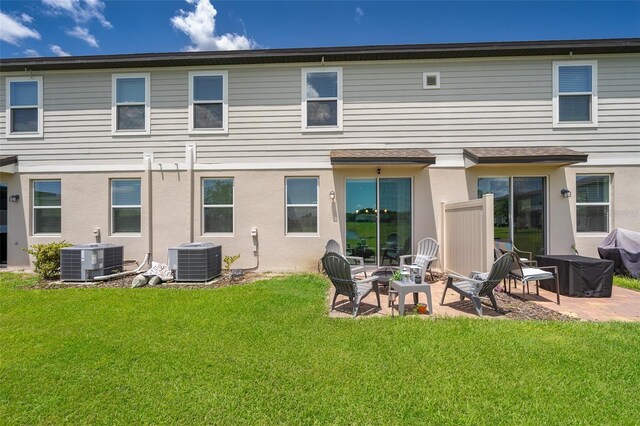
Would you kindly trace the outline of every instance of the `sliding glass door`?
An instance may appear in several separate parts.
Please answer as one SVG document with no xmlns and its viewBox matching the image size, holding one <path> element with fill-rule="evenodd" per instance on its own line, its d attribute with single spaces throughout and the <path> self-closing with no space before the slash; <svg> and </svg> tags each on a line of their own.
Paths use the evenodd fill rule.
<svg viewBox="0 0 640 426">
<path fill-rule="evenodd" d="M 347 253 L 354 256 L 360 256 L 364 258 L 366 263 L 374 264 L 399 265 L 399 256 L 411 253 L 412 241 L 412 221 L 411 178 L 380 178 L 378 179 L 346 179 L 346 233 Z"/>
<path fill-rule="evenodd" d="M 546 177 L 515 177 L 486 177 L 478 178 L 478 198 L 488 193 L 494 194 L 494 238 L 498 240 L 511 240 L 518 249 L 531 252 L 535 255 L 540 254 L 545 254 L 546 250 Z"/>
</svg>

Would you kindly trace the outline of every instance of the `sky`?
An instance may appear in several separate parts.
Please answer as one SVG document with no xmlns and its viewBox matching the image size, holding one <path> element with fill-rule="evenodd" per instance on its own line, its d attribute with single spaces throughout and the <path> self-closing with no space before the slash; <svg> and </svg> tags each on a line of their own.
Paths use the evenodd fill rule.
<svg viewBox="0 0 640 426">
<path fill-rule="evenodd" d="M 166 0 L 1 0 L 0 5 L 0 57 L 88 55 L 203 50 L 223 50 L 392 44 L 574 39 L 640 37 L 640 1 L 336 1 L 270 1 Z"/>
</svg>

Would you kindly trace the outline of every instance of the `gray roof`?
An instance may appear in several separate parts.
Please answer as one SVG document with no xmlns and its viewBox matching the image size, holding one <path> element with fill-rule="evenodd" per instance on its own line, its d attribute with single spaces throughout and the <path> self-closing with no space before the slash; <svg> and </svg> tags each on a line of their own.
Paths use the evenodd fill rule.
<svg viewBox="0 0 640 426">
<path fill-rule="evenodd" d="M 150 53 L 109 55 L 25 58 L 12 58 L 0 59 L 0 69 L 4 72 L 30 70 L 91 69 L 145 67 L 258 64 L 265 63 L 312 63 L 346 61 L 424 59 L 463 58 L 516 56 L 601 54 L 616 53 L 640 53 L 640 38 L 624 38 L 618 39 L 563 40 L 465 43 L 392 45 L 272 49 L 232 51 L 217 51 Z"/>
<path fill-rule="evenodd" d="M 405 149 L 355 149 L 333 150 L 330 153 L 331 164 L 417 164 L 430 165 L 435 163 L 435 157 L 428 149 L 418 149 L 409 148 Z"/>
<path fill-rule="evenodd" d="M 490 148 L 465 148 L 463 152 L 464 157 L 478 164 L 526 163 L 561 163 L 572 164 L 587 161 L 588 154 L 561 147 L 532 147 L 500 148 L 492 147 Z"/>
<path fill-rule="evenodd" d="M 17 163 L 18 160 L 16 155 L 3 155 L 1 156 L 0 157 L 0 167 L 8 165 Z"/>
</svg>

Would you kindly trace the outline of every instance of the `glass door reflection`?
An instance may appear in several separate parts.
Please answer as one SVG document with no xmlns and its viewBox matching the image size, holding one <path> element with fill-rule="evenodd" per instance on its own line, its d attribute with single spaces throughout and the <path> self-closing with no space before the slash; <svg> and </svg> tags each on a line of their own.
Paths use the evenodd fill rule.
<svg viewBox="0 0 640 426">
<path fill-rule="evenodd" d="M 366 263 L 375 264 L 377 257 L 377 184 L 376 179 L 346 179 L 346 255 L 363 257 Z"/>
</svg>

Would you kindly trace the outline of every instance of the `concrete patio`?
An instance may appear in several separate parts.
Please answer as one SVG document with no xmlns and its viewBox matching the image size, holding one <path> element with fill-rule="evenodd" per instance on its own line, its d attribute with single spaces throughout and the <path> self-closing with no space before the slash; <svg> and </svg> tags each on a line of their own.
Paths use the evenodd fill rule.
<svg viewBox="0 0 640 426">
<path fill-rule="evenodd" d="M 585 321 L 640 321 L 640 292 L 614 286 L 611 298 L 577 298 L 561 296 L 561 305 L 556 304 L 556 294 L 540 288 L 540 295 L 535 295 L 535 286 L 531 285 L 531 294 L 526 294 L 525 298 L 527 302 L 534 303 L 554 311 Z M 478 317 L 470 300 L 460 301 L 458 294 L 451 290 L 447 291 L 444 306 L 439 305 L 446 284 L 442 280 L 432 283 L 433 316 L 442 317 Z M 377 307 L 375 293 L 371 293 L 362 301 L 358 317 L 392 316 L 391 309 L 388 305 L 388 291 L 386 286 L 379 285 L 381 308 Z M 352 305 L 345 296 L 338 296 L 335 309 L 328 314 L 332 317 L 340 317 L 349 318 L 352 314 Z M 498 313 L 483 303 L 483 310 L 484 318 L 501 319 L 508 319 L 503 315 Z M 405 311 L 406 315 L 413 315 L 413 297 L 409 294 L 406 298 Z M 427 305 L 426 295 L 420 292 L 418 302 Z M 329 310 L 334 293 L 334 289 L 331 285 L 328 301 Z M 521 286 L 511 292 L 515 297 L 521 297 Z M 397 301 L 394 306 L 393 316 L 398 316 Z M 425 318 L 432 317 L 429 315 L 419 315 Z"/>
</svg>

